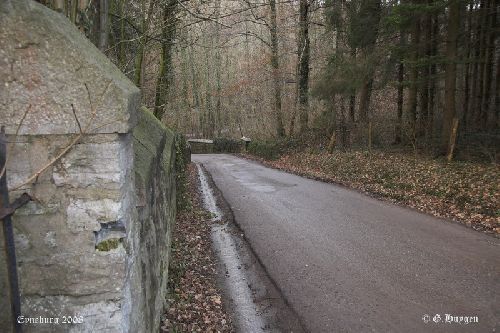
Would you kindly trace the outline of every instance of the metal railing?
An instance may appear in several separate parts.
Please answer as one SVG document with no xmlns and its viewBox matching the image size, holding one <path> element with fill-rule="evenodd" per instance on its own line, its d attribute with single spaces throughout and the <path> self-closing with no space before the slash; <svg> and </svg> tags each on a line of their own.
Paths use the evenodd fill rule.
<svg viewBox="0 0 500 333">
<path fill-rule="evenodd" d="M 17 319 L 21 314 L 21 306 L 19 288 L 18 284 L 17 265 L 15 249 L 14 235 L 12 223 L 12 216 L 17 209 L 31 200 L 31 197 L 26 193 L 23 194 L 11 204 L 9 202 L 9 194 L 8 190 L 6 165 L 7 161 L 7 139 L 5 133 L 5 129 L 2 125 L 0 132 L 0 171 L 4 171 L 0 178 L 0 219 L 2 223 L 4 239 L 4 243 L 7 265 L 8 280 L 12 319 L 12 327 L 15 333 L 22 332 L 22 328 Z"/>
</svg>

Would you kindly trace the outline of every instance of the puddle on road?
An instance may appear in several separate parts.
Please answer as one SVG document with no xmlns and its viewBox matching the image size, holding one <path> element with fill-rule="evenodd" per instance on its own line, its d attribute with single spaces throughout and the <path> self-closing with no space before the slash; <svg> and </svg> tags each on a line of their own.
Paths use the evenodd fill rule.
<svg viewBox="0 0 500 333">
<path fill-rule="evenodd" d="M 217 206 L 214 194 L 207 180 L 207 176 L 199 164 L 196 164 L 201 188 L 202 197 L 205 208 L 215 216 L 212 220 L 212 239 L 220 259 L 226 270 L 225 279 L 226 287 L 234 305 L 235 323 L 239 332 L 264 332 L 265 323 L 263 319 L 259 314 L 258 307 L 253 301 L 252 291 L 249 286 L 247 277 L 243 268 L 243 263 L 239 257 L 236 245 L 227 227 L 227 223 L 221 224 L 223 214 L 220 208 Z"/>
<path fill-rule="evenodd" d="M 196 164 L 198 175 L 200 182 L 201 189 L 203 202 L 206 209 L 214 215 L 212 220 L 213 222 L 222 220 L 222 212 L 217 205 L 215 197 L 212 190 L 209 185 L 207 178 L 204 171 L 199 164 Z"/>
</svg>

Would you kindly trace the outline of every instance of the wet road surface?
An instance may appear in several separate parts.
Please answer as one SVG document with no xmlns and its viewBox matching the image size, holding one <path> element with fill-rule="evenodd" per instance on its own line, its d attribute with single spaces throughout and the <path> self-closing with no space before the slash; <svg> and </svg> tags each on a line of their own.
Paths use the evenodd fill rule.
<svg viewBox="0 0 500 333">
<path fill-rule="evenodd" d="M 268 168 L 256 163 L 228 155 L 193 155 L 193 161 L 202 163 L 232 209 L 236 221 L 270 276 L 310 332 L 500 332 L 500 240 L 465 227 L 375 199 L 343 187 L 311 180 Z"/>
</svg>

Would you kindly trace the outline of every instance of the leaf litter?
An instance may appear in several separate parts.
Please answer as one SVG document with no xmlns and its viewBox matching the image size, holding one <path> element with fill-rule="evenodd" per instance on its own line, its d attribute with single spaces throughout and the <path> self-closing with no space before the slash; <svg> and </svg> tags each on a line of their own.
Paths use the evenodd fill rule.
<svg viewBox="0 0 500 333">
<path fill-rule="evenodd" d="M 167 301 L 167 309 L 161 324 L 161 332 L 234 332 L 234 327 L 230 316 L 225 309 L 221 290 L 217 287 L 216 258 L 211 245 L 211 236 L 210 222 L 212 215 L 207 211 L 203 207 L 198 194 L 196 167 L 191 163 L 187 170 L 187 188 L 191 203 L 186 210 L 178 212 L 175 227 L 173 232 L 171 262 L 169 268 L 169 291 Z"/>
</svg>

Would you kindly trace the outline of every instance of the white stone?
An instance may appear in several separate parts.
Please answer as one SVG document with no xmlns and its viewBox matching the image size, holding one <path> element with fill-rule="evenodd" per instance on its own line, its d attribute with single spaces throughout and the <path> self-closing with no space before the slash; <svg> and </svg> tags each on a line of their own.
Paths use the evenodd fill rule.
<svg viewBox="0 0 500 333">
<path fill-rule="evenodd" d="M 14 235 L 15 241 L 15 245 L 18 249 L 23 250 L 30 248 L 30 243 L 29 239 L 25 234 L 19 233 L 15 233 Z"/>
<path fill-rule="evenodd" d="M 52 247 L 56 247 L 57 245 L 56 240 L 55 238 L 56 234 L 54 231 L 51 231 L 47 232 L 44 238 L 44 242 L 47 246 Z"/>
<path fill-rule="evenodd" d="M 56 186 L 62 186 L 67 185 L 76 188 L 84 188 L 90 186 L 94 186 L 102 188 L 119 188 L 121 176 L 120 155 L 119 156 L 120 142 L 107 142 L 105 143 L 89 143 L 76 145 L 61 161 L 54 169 L 53 175 L 53 179 Z"/>
<path fill-rule="evenodd" d="M 68 207 L 67 208 L 67 222 L 70 229 L 74 231 L 88 230 L 97 231 L 101 229 L 100 223 L 106 223 L 116 221 L 120 219 L 120 203 L 109 199 L 104 199 L 96 201 L 87 201 L 79 199 L 71 199 Z"/>
</svg>

